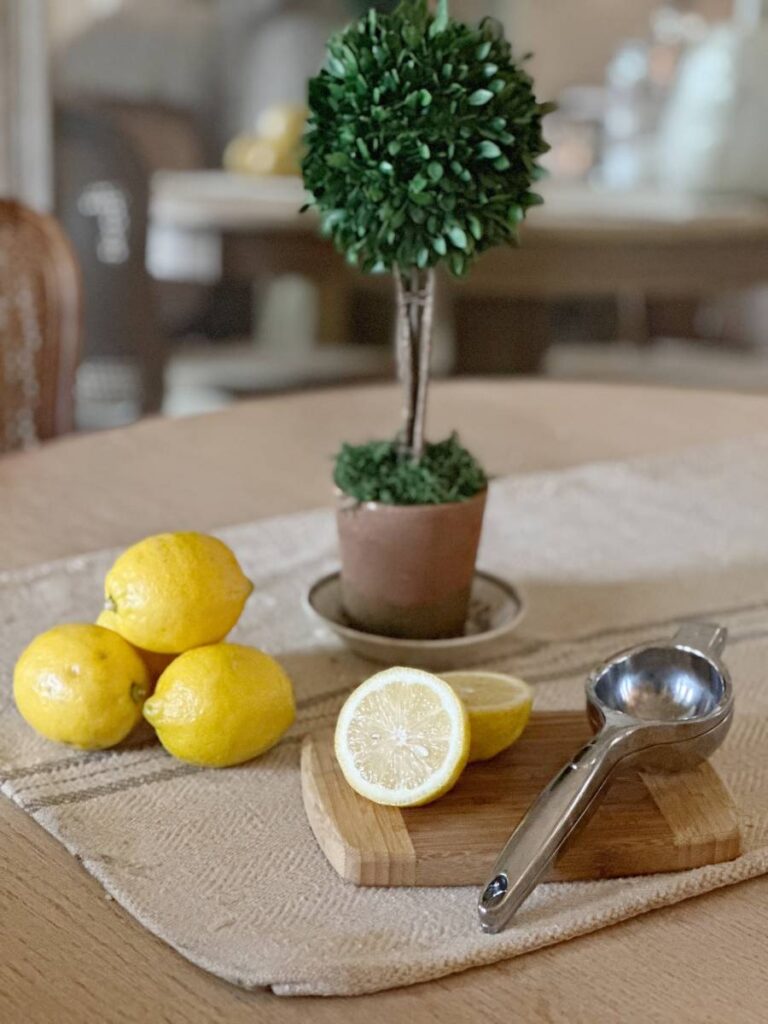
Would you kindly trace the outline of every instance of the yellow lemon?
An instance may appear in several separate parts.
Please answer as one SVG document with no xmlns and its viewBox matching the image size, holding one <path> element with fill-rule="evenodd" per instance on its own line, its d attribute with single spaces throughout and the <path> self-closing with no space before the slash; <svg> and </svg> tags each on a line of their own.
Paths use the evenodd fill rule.
<svg viewBox="0 0 768 1024">
<path fill-rule="evenodd" d="M 220 540 L 203 534 L 189 532 L 161 534 L 149 537 L 126 550 L 114 563 L 105 580 L 105 609 L 99 620 L 104 626 L 117 632 L 135 646 L 155 653 L 172 654 L 222 640 L 236 624 L 253 587 L 242 571 L 232 551 Z"/>
<path fill-rule="evenodd" d="M 249 647 L 231 644 L 216 644 L 189 651 L 175 659 L 160 677 L 154 695 L 144 704 L 144 716 L 154 727 L 163 746 L 173 756 L 192 763 L 214 767 L 232 766 L 250 760 L 274 746 L 295 719 L 295 706 L 291 682 L 278 663 L 265 653 Z"/>
<path fill-rule="evenodd" d="M 476 671 L 458 671 L 440 674 L 442 678 L 451 685 L 468 710 L 471 734 L 469 758 L 470 762 L 490 759 L 514 743 L 520 736 L 528 723 L 533 703 L 533 691 L 526 683 L 517 678 L 499 673 Z"/>
<path fill-rule="evenodd" d="M 178 654 L 167 654 L 154 652 L 132 645 L 144 662 L 148 671 L 151 683 L 154 684 L 162 673 L 171 663 Z M 106 628 L 111 628 L 109 624 L 111 620 L 111 613 L 102 610 L 95 623 Z"/>
<path fill-rule="evenodd" d="M 66 624 L 54 628 L 35 638 L 18 659 L 14 675 L 14 696 L 19 712 L 34 729 L 49 739 L 87 749 L 98 749 L 110 747 L 122 741 L 140 721 L 142 705 L 150 689 L 150 679 L 144 663 L 132 646 L 114 632 L 94 624 Z"/>
<path fill-rule="evenodd" d="M 410 668 L 393 668 L 376 674 L 358 687 L 347 700 L 338 717 L 335 735 L 336 756 L 347 782 L 361 795 L 377 803 L 394 806 L 415 806 L 431 802 L 448 791 L 457 781 L 467 761 L 470 739 L 467 711 L 450 686 L 434 674 Z"/>
</svg>

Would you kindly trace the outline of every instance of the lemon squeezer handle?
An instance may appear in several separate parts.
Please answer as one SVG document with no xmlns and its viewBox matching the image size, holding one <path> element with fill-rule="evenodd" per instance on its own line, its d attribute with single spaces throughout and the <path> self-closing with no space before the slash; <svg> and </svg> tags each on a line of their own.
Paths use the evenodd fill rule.
<svg viewBox="0 0 768 1024">
<path fill-rule="evenodd" d="M 481 926 L 485 932 L 498 933 L 505 927 L 542 878 L 564 845 L 581 824 L 585 823 L 596 807 L 611 773 L 621 756 L 621 740 L 610 730 L 603 729 L 563 767 L 542 792 L 512 834 L 498 858 L 491 877 L 481 893 L 478 910 Z"/>
</svg>

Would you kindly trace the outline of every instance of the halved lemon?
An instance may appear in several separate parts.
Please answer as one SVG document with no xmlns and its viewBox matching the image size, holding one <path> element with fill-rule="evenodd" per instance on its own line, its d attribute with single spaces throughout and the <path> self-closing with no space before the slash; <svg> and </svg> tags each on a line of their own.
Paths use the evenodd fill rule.
<svg viewBox="0 0 768 1024">
<path fill-rule="evenodd" d="M 425 671 L 397 667 L 377 673 L 359 686 L 348 698 L 338 717 L 335 736 L 336 755 L 347 783 L 361 795 L 377 803 L 393 806 L 417 806 L 433 801 L 448 791 L 457 781 L 467 761 L 470 739 L 467 710 L 450 685 L 438 677 Z"/>
<path fill-rule="evenodd" d="M 476 671 L 456 671 L 441 674 L 441 678 L 451 686 L 467 708 L 470 723 L 471 737 L 469 762 L 490 759 L 517 741 L 528 723 L 533 703 L 533 692 L 530 686 L 518 678 L 499 673 Z"/>
</svg>

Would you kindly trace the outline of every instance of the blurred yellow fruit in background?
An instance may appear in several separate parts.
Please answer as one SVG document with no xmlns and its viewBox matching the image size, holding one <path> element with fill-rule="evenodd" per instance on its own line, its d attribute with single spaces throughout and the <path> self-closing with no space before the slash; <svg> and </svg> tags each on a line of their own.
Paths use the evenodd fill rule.
<svg viewBox="0 0 768 1024">
<path fill-rule="evenodd" d="M 308 112 L 305 106 L 284 104 L 266 108 L 258 118 L 255 132 L 241 134 L 230 142 L 224 153 L 224 166 L 232 172 L 260 175 L 299 175 L 301 170 L 302 143 Z"/>
<path fill-rule="evenodd" d="M 149 693 L 150 681 L 147 668 L 135 649 L 115 632 L 93 624 L 67 624 L 53 628 L 35 638 L 18 659 L 14 674 L 14 696 L 18 710 L 30 726 L 49 739 L 87 749 L 108 748 L 122 741 L 140 721 L 143 702 Z"/>
<path fill-rule="evenodd" d="M 282 176 L 297 175 L 300 169 L 297 150 L 284 152 L 271 141 L 251 136 L 238 136 L 230 143 L 225 151 L 224 162 L 226 169 L 236 173 Z"/>
<path fill-rule="evenodd" d="M 295 705 L 291 682 L 279 664 L 267 654 L 250 647 L 223 643 L 199 648 L 179 656 L 160 678 L 155 693 L 144 705 L 144 716 L 152 725 L 165 749 L 175 757 L 197 764 L 214 767 L 225 767 L 240 764 L 265 752 L 277 743 L 295 719 Z"/>
<path fill-rule="evenodd" d="M 304 105 L 280 104 L 265 109 L 258 117 L 256 127 L 258 137 L 283 142 L 288 141 L 292 144 L 299 142 L 304 133 L 308 116 L 308 110 Z"/>
<path fill-rule="evenodd" d="M 149 537 L 131 547 L 118 557 L 105 579 L 105 609 L 99 619 L 104 626 L 115 631 L 135 646 L 156 653 L 173 654 L 222 640 L 237 622 L 253 586 L 244 574 L 231 550 L 218 538 L 198 533 L 186 532 L 162 534 Z"/>
</svg>

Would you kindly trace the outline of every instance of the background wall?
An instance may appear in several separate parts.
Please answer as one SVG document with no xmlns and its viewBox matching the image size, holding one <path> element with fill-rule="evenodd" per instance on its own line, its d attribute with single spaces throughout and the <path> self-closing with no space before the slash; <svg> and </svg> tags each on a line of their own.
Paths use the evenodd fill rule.
<svg viewBox="0 0 768 1024">
<path fill-rule="evenodd" d="M 125 0 L 48 0 L 53 49 L 70 49 L 65 70 L 57 76 L 61 86 L 95 85 L 104 77 L 122 93 L 141 95 L 153 87 L 175 101 L 183 100 L 184 89 L 189 91 L 190 104 L 198 101 L 194 86 L 200 86 L 204 47 L 215 43 L 227 51 L 223 67 L 236 77 L 245 64 L 247 79 L 252 81 L 255 95 L 273 78 L 275 64 L 286 69 L 286 47 L 291 45 L 280 28 L 272 28 L 273 40 L 248 38 L 248 31 L 239 34 L 239 26 L 253 25 L 270 12 L 300 9 L 314 18 L 319 39 L 338 13 L 349 9 L 344 0 Z M 452 8 L 458 16 L 473 20 L 490 13 L 505 20 L 518 52 L 535 51 L 531 66 L 543 97 L 556 96 L 564 86 L 575 83 L 596 85 L 602 81 L 607 61 L 622 39 L 647 36 L 651 12 L 659 5 L 659 0 L 453 0 Z M 118 54 L 110 44 L 79 46 L 74 39 L 90 27 L 89 35 L 111 36 L 107 28 L 112 14 L 121 22 L 121 42 Z M 295 69 L 307 75 L 318 54 L 317 40 L 297 33 Z M 712 17 L 726 17 L 732 8 L 732 0 L 691 0 L 690 7 Z M 140 38 L 142 30 L 163 39 L 157 50 L 147 43 L 144 60 L 136 58 L 125 38 Z M 219 35 L 209 32 L 213 16 L 224 30 Z M 249 110 L 240 117 L 248 120 L 253 112 Z M 295 12 L 286 18 L 286 30 L 291 18 L 296 19 Z"/>
<path fill-rule="evenodd" d="M 643 37 L 647 35 L 651 13 L 660 6 L 659 0 L 508 0 L 510 25 L 517 41 L 516 49 L 531 49 L 534 53 L 531 69 L 539 85 L 539 95 L 556 96 L 563 87 L 570 84 L 598 84 L 602 82 L 606 65 L 621 40 L 630 37 Z M 708 17 L 723 18 L 728 16 L 732 7 L 731 0 L 701 0 L 691 4 L 692 8 Z"/>
</svg>

